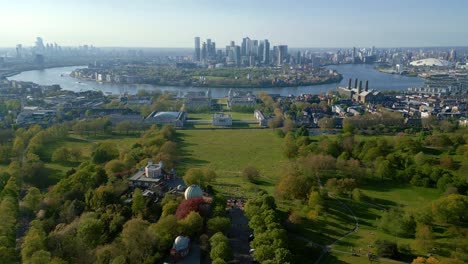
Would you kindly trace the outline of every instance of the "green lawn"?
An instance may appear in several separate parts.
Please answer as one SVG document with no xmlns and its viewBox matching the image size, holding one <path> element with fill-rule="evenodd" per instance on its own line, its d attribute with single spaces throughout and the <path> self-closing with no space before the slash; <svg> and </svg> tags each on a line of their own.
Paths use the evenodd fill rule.
<svg viewBox="0 0 468 264">
<path fill-rule="evenodd" d="M 272 193 L 274 185 L 282 170 L 285 159 L 282 153 L 282 140 L 276 136 L 272 130 L 266 129 L 218 129 L 216 130 L 182 130 L 178 132 L 182 141 L 181 145 L 183 158 L 178 167 L 178 171 L 183 174 L 186 169 L 193 167 L 208 167 L 216 171 L 218 176 L 217 183 L 215 187 L 227 194 L 237 193 L 239 195 L 243 194 L 247 196 L 254 194 L 256 187 L 241 177 L 241 171 L 245 166 L 250 165 L 256 166 L 260 171 L 262 176 L 259 188 L 260 187 Z"/>
<path fill-rule="evenodd" d="M 357 252 L 361 249 L 361 256 L 370 251 L 376 253 L 374 248 L 369 248 L 368 245 L 373 245 L 376 239 L 384 239 L 397 242 L 399 244 L 406 244 L 413 247 L 414 239 L 399 238 L 376 229 L 377 220 L 381 217 L 384 208 L 389 208 L 395 206 L 403 206 L 407 210 L 417 209 L 430 203 L 441 196 L 441 193 L 436 189 L 418 187 L 396 184 L 388 181 L 383 183 L 376 182 L 371 185 L 360 186 L 364 193 L 371 198 L 371 202 L 357 202 L 353 200 L 344 198 L 340 198 L 355 214 L 359 223 L 359 230 L 343 239 L 334 245 L 333 249 L 351 253 L 350 246 Z M 354 228 L 354 220 L 350 214 L 335 200 L 327 200 L 327 206 L 330 208 L 315 221 L 311 221 L 304 219 L 302 224 L 293 232 L 298 235 L 306 237 L 312 241 L 323 245 L 331 243 Z M 367 257 L 363 256 L 358 257 L 334 251 L 324 259 L 322 263 L 369 263 Z M 301 207 L 292 203 L 282 202 L 279 207 L 285 210 L 292 207 L 299 211 Z M 379 263 L 386 263 L 384 260 Z"/>
<path fill-rule="evenodd" d="M 74 164 L 64 164 L 52 162 L 50 159 L 53 153 L 57 148 L 62 147 L 73 148 L 81 150 L 82 157 L 81 161 L 85 161 L 90 159 L 93 146 L 101 142 L 109 142 L 117 147 L 121 152 L 131 148 L 132 145 L 138 141 L 139 137 L 135 135 L 102 135 L 85 137 L 79 135 L 71 134 L 64 140 L 47 144 L 43 153 L 45 162 L 45 167 L 49 176 L 49 184 L 56 184 L 71 168 L 78 167 L 80 163 Z"/>
<path fill-rule="evenodd" d="M 340 250 L 349 252 L 350 246 L 357 250 L 370 251 L 376 253 L 374 248 L 370 249 L 366 246 L 373 244 L 376 239 L 384 239 L 397 242 L 399 244 L 405 244 L 413 247 L 414 239 L 410 239 L 398 237 L 382 232 L 376 228 L 377 221 L 381 216 L 383 211 L 381 207 L 386 208 L 394 206 L 404 206 L 404 208 L 409 210 L 418 209 L 429 204 L 434 200 L 440 197 L 441 193 L 436 189 L 425 188 L 406 185 L 393 184 L 387 181 L 385 184 L 379 185 L 363 186 L 364 193 L 373 199 L 372 203 L 358 202 L 348 199 L 342 200 L 353 210 L 357 217 L 360 225 L 359 231 L 337 243 L 334 248 Z M 354 257 L 344 254 L 332 253 L 333 256 L 346 263 L 366 263 L 367 258 L 363 257 Z M 347 262 L 352 259 L 354 262 Z M 327 263 L 337 263 L 335 262 L 324 262 Z"/>
</svg>

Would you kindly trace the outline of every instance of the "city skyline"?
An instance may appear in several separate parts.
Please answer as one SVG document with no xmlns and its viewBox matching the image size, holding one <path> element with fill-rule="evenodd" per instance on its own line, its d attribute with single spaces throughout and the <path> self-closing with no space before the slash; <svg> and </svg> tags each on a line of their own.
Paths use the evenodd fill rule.
<svg viewBox="0 0 468 264">
<path fill-rule="evenodd" d="M 232 40 L 238 41 L 247 36 L 256 39 L 268 39 L 272 42 L 280 44 L 284 43 L 293 48 L 370 46 L 393 47 L 468 46 L 468 35 L 463 25 L 464 12 L 468 7 L 468 3 L 459 0 L 437 1 L 362 1 L 358 4 L 340 0 L 336 1 L 331 5 L 325 1 L 289 1 L 286 9 L 283 1 L 275 0 L 266 3 L 262 1 L 252 2 L 242 0 L 235 2 L 202 0 L 195 3 L 188 1 L 168 1 L 164 0 L 148 3 L 144 1 L 82 1 L 79 6 L 67 2 L 51 0 L 14 3 L 4 0 L 0 0 L 3 12 L 0 18 L 0 24 L 9 26 L 0 27 L 0 47 L 14 47 L 17 43 L 32 47 L 35 37 L 42 36 L 46 42 L 57 43 L 64 46 L 75 46 L 87 44 L 103 47 L 154 47 L 189 48 L 193 46 L 193 36 L 210 36 L 216 40 L 218 47 L 225 47 Z"/>
</svg>

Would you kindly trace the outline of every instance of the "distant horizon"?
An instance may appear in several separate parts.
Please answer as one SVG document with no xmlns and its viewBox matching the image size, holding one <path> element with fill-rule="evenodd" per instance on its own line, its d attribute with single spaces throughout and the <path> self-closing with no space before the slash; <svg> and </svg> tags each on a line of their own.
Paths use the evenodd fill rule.
<svg viewBox="0 0 468 264">
<path fill-rule="evenodd" d="M 234 2 L 226 0 L 180 0 L 176 1 L 160 0 L 149 1 L 141 0 L 83 0 L 78 3 L 58 0 L 20 1 L 0 0 L 2 11 L 0 21 L 0 47 L 13 47 L 19 44 L 33 45 L 36 36 L 43 37 L 45 43 L 55 42 L 63 46 L 77 46 L 89 43 L 98 47 L 170 47 L 179 48 L 192 47 L 194 42 L 193 37 L 199 36 L 203 39 L 210 38 L 220 46 L 228 45 L 232 39 L 239 45 L 245 35 L 255 39 L 269 39 L 272 46 L 283 44 L 293 47 L 326 48 L 342 47 L 344 42 L 349 47 L 454 47 L 468 45 L 468 31 L 464 26 L 468 1 L 464 0 L 394 0 L 390 1 L 378 0 L 363 0 L 359 1 L 337 0 L 332 2 L 323 0 L 293 0 L 286 3 L 282 0 L 259 1 L 239 0 Z"/>
<path fill-rule="evenodd" d="M 194 47 L 167 47 L 145 46 L 99 46 L 91 44 L 73 45 L 61 45 L 57 43 L 60 47 L 69 48 L 76 48 L 81 47 L 86 45 L 91 46 L 102 49 L 122 49 L 126 48 L 127 49 L 194 49 Z M 404 48 L 468 48 L 468 43 L 466 46 L 454 45 L 429 46 L 375 46 L 376 49 L 381 49 Z M 333 46 L 325 47 L 327 46 L 319 47 L 297 47 L 288 45 L 288 48 L 293 49 L 342 49 L 363 48 L 371 48 L 372 46 L 344 46 L 338 47 L 340 46 Z M 17 46 L 0 46 L 0 49 L 15 49 Z M 29 46 L 22 45 L 23 48 L 33 48 L 33 45 Z M 220 48 L 217 47 L 217 50 L 224 49 L 225 45 Z M 275 44 L 270 47 L 276 46 Z"/>
</svg>

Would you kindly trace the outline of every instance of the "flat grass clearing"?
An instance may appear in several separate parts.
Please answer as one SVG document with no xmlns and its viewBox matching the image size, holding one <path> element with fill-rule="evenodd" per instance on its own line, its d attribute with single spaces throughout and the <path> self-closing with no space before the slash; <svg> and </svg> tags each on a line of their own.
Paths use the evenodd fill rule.
<svg viewBox="0 0 468 264">
<path fill-rule="evenodd" d="M 271 193 L 273 191 L 274 185 L 282 170 L 282 166 L 286 160 L 283 155 L 282 150 L 282 139 L 276 136 L 272 130 L 266 129 L 219 129 L 215 130 L 179 130 L 182 152 L 183 157 L 177 169 L 179 173 L 183 175 L 186 170 L 193 167 L 207 167 L 214 170 L 217 173 L 218 177 L 215 187 L 225 193 L 250 196 L 255 193 L 255 186 L 240 176 L 242 169 L 248 165 L 253 165 L 259 169 L 262 177 L 258 187 L 265 189 Z"/>
</svg>

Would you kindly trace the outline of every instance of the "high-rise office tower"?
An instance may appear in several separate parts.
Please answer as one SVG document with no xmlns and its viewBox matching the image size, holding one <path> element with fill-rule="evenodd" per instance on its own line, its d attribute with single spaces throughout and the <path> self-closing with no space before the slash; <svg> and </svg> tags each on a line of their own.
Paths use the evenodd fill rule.
<svg viewBox="0 0 468 264">
<path fill-rule="evenodd" d="M 211 57 L 216 57 L 216 44 L 217 43 L 213 42 L 212 41 L 209 53 Z"/>
<path fill-rule="evenodd" d="M 352 62 L 355 63 L 356 63 L 356 56 L 357 56 L 356 52 L 356 48 L 354 47 L 353 47 L 352 58 Z"/>
<path fill-rule="evenodd" d="M 195 37 L 195 46 L 194 61 L 200 61 L 201 57 L 200 41 L 200 37 Z"/>
<path fill-rule="evenodd" d="M 251 39 L 247 37 L 246 40 L 246 54 L 244 55 L 249 56 L 250 56 L 252 51 L 252 48 L 253 44 Z"/>
<path fill-rule="evenodd" d="M 456 61 L 457 57 L 457 55 L 455 49 L 451 49 L 450 54 L 449 60 L 452 61 Z"/>
<path fill-rule="evenodd" d="M 277 65 L 279 66 L 283 64 L 287 58 L 288 52 L 288 46 L 286 45 L 279 45 L 277 48 Z"/>
<path fill-rule="evenodd" d="M 201 52 L 201 60 L 204 61 L 207 59 L 207 44 L 204 42 L 203 41 Z"/>
<path fill-rule="evenodd" d="M 260 41 L 258 47 L 257 54 L 258 52 L 257 58 L 258 56 L 258 61 L 259 63 L 263 63 L 264 49 L 264 42 L 262 41 Z"/>
<path fill-rule="evenodd" d="M 243 38 L 241 46 L 241 56 L 246 56 L 247 52 L 246 50 L 247 42 L 248 37 L 244 38 Z"/>
<path fill-rule="evenodd" d="M 256 56 L 258 56 L 258 40 L 253 40 L 252 43 L 251 51 L 251 55 Z"/>
<path fill-rule="evenodd" d="M 18 58 L 22 58 L 23 54 L 23 51 L 22 44 L 18 44 L 16 47 L 16 57 Z"/>
<path fill-rule="evenodd" d="M 36 40 L 35 44 L 35 48 L 36 52 L 44 52 L 45 48 L 43 41 L 44 40 L 40 37 L 37 37 Z"/>
<path fill-rule="evenodd" d="M 263 64 L 268 65 L 270 64 L 270 44 L 268 40 L 266 38 L 263 42 L 263 47 L 264 45 L 263 52 Z"/>
</svg>

